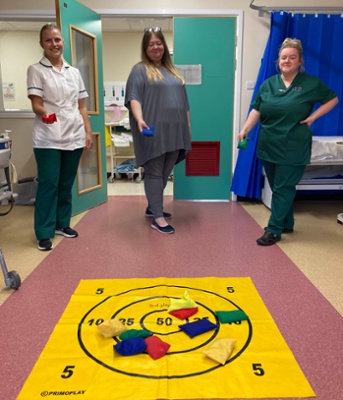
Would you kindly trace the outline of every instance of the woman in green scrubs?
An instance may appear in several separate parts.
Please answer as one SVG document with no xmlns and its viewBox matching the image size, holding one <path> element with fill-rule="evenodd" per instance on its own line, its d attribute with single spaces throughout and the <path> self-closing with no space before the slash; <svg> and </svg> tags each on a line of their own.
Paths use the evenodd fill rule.
<svg viewBox="0 0 343 400">
<path fill-rule="evenodd" d="M 258 244 L 264 246 L 272 245 L 281 240 L 281 233 L 293 233 L 294 226 L 293 203 L 296 192 L 296 186 L 302 178 L 306 166 L 310 161 L 311 154 L 312 134 L 310 126 L 315 120 L 329 112 L 338 102 L 337 95 L 318 78 L 302 72 L 303 66 L 302 46 L 300 40 L 288 38 L 282 43 L 279 53 L 277 64 L 281 73 L 273 76 L 265 81 L 261 86 L 252 104 L 252 109 L 243 127 L 238 136 L 238 141 L 243 141 L 254 126 L 260 121 L 261 125 L 258 142 L 257 155 L 261 160 L 272 192 L 271 215 L 263 236 L 256 240 Z M 313 107 L 318 101 L 322 105 L 313 112 Z"/>
</svg>

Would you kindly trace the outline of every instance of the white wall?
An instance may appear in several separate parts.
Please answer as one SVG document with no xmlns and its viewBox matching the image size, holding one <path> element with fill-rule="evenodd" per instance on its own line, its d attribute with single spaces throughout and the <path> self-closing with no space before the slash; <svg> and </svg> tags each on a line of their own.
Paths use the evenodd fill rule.
<svg viewBox="0 0 343 400">
<path fill-rule="evenodd" d="M 257 75 L 268 36 L 270 26 L 269 22 L 270 18 L 266 13 L 260 18 L 257 11 L 253 10 L 249 7 L 251 0 L 189 0 L 162 0 L 158 2 L 150 0 L 131 0 L 127 2 L 116 0 L 78 0 L 84 5 L 102 14 L 117 16 L 133 14 L 137 17 L 151 13 L 153 17 L 158 11 L 162 16 L 169 10 L 188 11 L 193 9 L 195 14 L 208 10 L 222 10 L 224 14 L 232 10 L 243 10 L 243 30 L 242 57 L 240 100 L 240 125 L 244 123 L 253 92 L 246 89 L 246 81 L 256 81 Z M 110 33 L 104 33 L 103 44 L 104 80 L 125 81 L 132 65 L 139 60 L 141 33 L 118 34 Z M 38 31 L 37 35 L 30 33 L 23 40 L 11 38 L 12 47 L 7 56 L 18 57 L 19 61 L 14 63 L 8 72 L 13 73 L 18 81 L 18 86 L 24 85 L 25 89 L 21 91 L 20 96 L 26 96 L 26 83 L 22 83 L 24 78 L 23 73 L 18 71 L 19 66 L 24 67 L 26 72 L 27 65 L 38 60 L 41 54 L 38 45 Z M 5 14 L 22 15 L 54 15 L 55 0 L 12 0 L 7 2 L 0 1 L 0 20 Z M 27 155 L 31 141 L 30 120 L 24 125 L 16 120 L 0 119 L 0 129 L 12 129 L 17 138 L 13 138 L 15 147 L 13 157 L 13 162 L 27 169 Z M 299 0 L 276 0 L 270 1 L 256 0 L 256 5 L 274 6 L 278 7 L 283 6 L 291 7 L 300 5 Z M 338 6 L 343 8 L 343 0 L 325 0 L 325 7 Z M 322 0 L 306 1 L 306 7 L 313 6 L 324 6 Z M 26 171 L 22 172 L 20 166 L 19 175 L 27 176 Z M 0 46 L 0 57 L 2 57 L 2 50 Z M 26 44 L 26 40 L 30 41 L 31 45 Z M 42 24 L 49 21 L 49 17 Z M 172 46 L 168 40 L 168 46 Z M 25 134 L 25 139 L 21 136 Z"/>
<path fill-rule="evenodd" d="M 126 81 L 130 71 L 133 65 L 140 61 L 140 49 L 142 37 L 142 32 L 127 32 L 125 33 L 103 32 L 103 69 L 104 81 Z M 171 32 L 164 33 L 169 48 L 173 48 L 173 37 Z"/>
<path fill-rule="evenodd" d="M 5 83 L 13 83 L 15 90 L 15 96 L 14 100 L 4 101 L 5 109 L 31 109 L 31 103 L 27 97 L 26 86 L 26 73 L 28 65 L 38 62 L 43 53 L 38 41 L 39 32 L 25 31 L 0 31 L 0 58 L 3 81 Z M 103 35 L 103 63 L 104 81 L 126 81 L 132 66 L 140 60 L 140 46 L 142 35 L 140 32 L 129 32 L 125 33 L 105 32 Z M 172 33 L 168 31 L 165 35 L 167 41 L 168 47 L 172 48 L 173 42 Z"/>
<path fill-rule="evenodd" d="M 14 83 L 15 87 L 15 101 L 5 101 L 5 108 L 31 109 L 31 105 L 30 101 L 27 97 L 26 84 L 26 72 L 28 65 L 37 62 L 42 56 L 42 50 L 39 45 L 38 40 L 39 32 L 19 31 L 0 32 L 0 61 L 3 60 L 7 61 L 2 63 L 2 70 L 4 81 Z M 104 81 L 126 81 L 132 66 L 140 60 L 140 45 L 142 33 L 116 33 L 112 32 L 103 34 L 103 47 Z M 30 176 L 36 176 L 36 170 L 35 162 L 32 150 L 32 144 L 31 135 L 33 123 L 33 119 L 0 118 L 0 132 L 6 129 L 12 130 L 11 137 L 13 142 L 12 157 L 12 161 L 16 167 L 19 179 Z M 166 38 L 169 46 L 172 47 L 172 33 L 166 33 Z"/>
<path fill-rule="evenodd" d="M 210 1 L 206 0 L 161 0 L 158 2 L 151 0 L 131 0 L 127 2 L 116 0 L 79 0 L 79 2 L 90 8 L 103 14 L 131 14 L 134 9 L 136 17 L 151 12 L 153 16 L 156 12 L 165 13 L 169 10 L 193 10 L 197 12 L 204 10 L 243 10 L 244 14 L 242 80 L 241 105 L 241 124 L 244 121 L 251 98 L 251 91 L 246 89 L 245 85 L 247 81 L 255 80 L 268 35 L 269 31 L 269 17 L 266 13 L 262 18 L 258 16 L 258 12 L 249 7 L 251 0 L 214 0 Z M 11 10 L 17 15 L 38 14 L 45 15 L 54 12 L 55 4 L 55 0 L 12 0 L 7 2 L 3 1 L 0 2 L 0 18 Z M 281 7 L 284 6 L 290 7 L 303 5 L 307 7 L 314 6 L 335 6 L 343 7 L 342 0 L 314 0 L 303 2 L 296 0 L 255 0 L 256 5 Z M 106 49 L 105 70 L 105 77 L 108 76 L 110 67 L 107 64 L 107 57 L 111 58 Z"/>
<path fill-rule="evenodd" d="M 20 109 L 31 109 L 31 103 L 27 97 L 26 84 L 26 72 L 28 65 L 38 62 L 42 55 L 42 50 L 39 45 L 38 32 L 22 31 L 0 31 L 0 59 L 2 70 L 3 83 L 14 83 L 15 93 L 15 97 L 14 101 L 4 101 L 4 105 L 5 109 L 11 109 L 15 108 Z"/>
</svg>

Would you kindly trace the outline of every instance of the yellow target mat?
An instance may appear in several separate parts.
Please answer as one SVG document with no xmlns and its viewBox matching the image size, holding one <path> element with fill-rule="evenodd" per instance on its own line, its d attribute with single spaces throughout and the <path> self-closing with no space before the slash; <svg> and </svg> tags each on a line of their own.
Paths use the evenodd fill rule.
<svg viewBox="0 0 343 400">
<path fill-rule="evenodd" d="M 106 400 L 118 399 L 122 400 L 177 399 L 263 398 L 312 397 L 314 393 L 263 302 L 250 278 L 207 278 L 177 278 L 82 280 L 76 290 L 21 391 L 17 400 L 59 399 Z M 136 355 L 122 356 L 113 347 L 120 341 L 119 337 L 104 338 L 98 327 L 102 322 L 117 319 L 129 330 L 146 330 L 171 346 L 162 358 L 154 359 L 145 351 Z M 232 354 L 223 366 L 203 353 L 219 338 L 237 338 Z M 199 311 L 184 321 L 167 312 L 172 299 L 183 299 L 185 291 L 197 305 Z M 216 329 L 198 335 L 192 338 L 180 329 L 179 325 L 197 321 L 204 318 L 217 325 Z M 216 311 L 243 311 L 249 319 L 228 323 L 220 323 Z"/>
</svg>

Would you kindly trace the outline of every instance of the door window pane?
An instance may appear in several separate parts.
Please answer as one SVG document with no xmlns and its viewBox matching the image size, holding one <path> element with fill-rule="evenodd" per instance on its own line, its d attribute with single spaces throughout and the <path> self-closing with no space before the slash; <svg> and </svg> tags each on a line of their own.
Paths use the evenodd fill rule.
<svg viewBox="0 0 343 400">
<path fill-rule="evenodd" d="M 102 184 L 101 180 L 100 147 L 100 133 L 93 133 L 93 144 L 92 148 L 88 150 L 84 150 L 81 158 L 80 163 L 78 170 L 78 193 L 81 194 L 99 188 Z"/>
<path fill-rule="evenodd" d="M 98 107 L 99 109 L 97 94 L 98 93 L 97 88 L 96 73 L 97 69 L 96 62 L 96 38 L 90 34 L 82 31 L 75 27 L 71 26 L 71 53 L 72 65 L 79 69 L 85 84 L 89 97 L 85 99 L 87 108 L 90 114 L 99 112 Z"/>
</svg>

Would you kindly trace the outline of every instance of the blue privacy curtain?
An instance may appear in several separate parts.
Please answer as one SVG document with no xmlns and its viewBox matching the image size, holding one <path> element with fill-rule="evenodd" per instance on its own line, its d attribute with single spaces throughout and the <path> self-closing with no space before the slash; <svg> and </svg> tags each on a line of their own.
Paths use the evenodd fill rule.
<svg viewBox="0 0 343 400">
<path fill-rule="evenodd" d="M 321 136 L 343 136 L 343 49 L 342 45 L 343 37 L 343 18 L 339 15 L 292 14 L 287 12 L 272 12 L 271 17 L 271 28 L 270 33 L 261 64 L 252 98 L 254 98 L 262 82 L 269 77 L 277 73 L 275 63 L 278 57 L 278 52 L 283 40 L 287 37 L 300 39 L 302 43 L 305 69 L 307 74 L 317 76 L 325 82 L 329 87 L 335 91 L 340 101 L 338 105 L 331 112 L 317 120 L 311 127 L 314 135 Z M 249 134 L 250 139 L 247 149 L 239 152 L 232 183 L 231 191 L 240 197 L 260 199 L 261 195 L 263 178 L 261 161 L 256 157 L 259 124 Z"/>
</svg>

